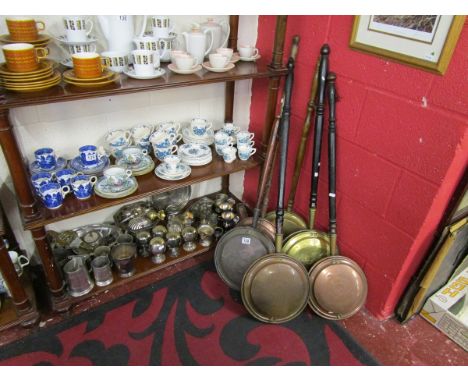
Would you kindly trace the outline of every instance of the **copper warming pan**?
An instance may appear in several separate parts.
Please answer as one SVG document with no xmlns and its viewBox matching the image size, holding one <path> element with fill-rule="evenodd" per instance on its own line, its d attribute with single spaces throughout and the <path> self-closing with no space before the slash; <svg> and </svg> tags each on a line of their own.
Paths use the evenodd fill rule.
<svg viewBox="0 0 468 382">
<path fill-rule="evenodd" d="M 310 288 L 307 271 L 301 263 L 282 252 L 285 178 L 286 178 L 286 165 L 290 112 L 290 100 L 292 88 L 294 60 L 290 58 L 288 64 L 289 72 L 286 81 L 284 107 L 280 124 L 280 144 L 281 142 L 279 185 L 276 222 L 276 233 L 275 242 L 276 252 L 262 257 L 253 262 L 244 275 L 241 292 L 242 300 L 249 313 L 260 321 L 270 323 L 281 323 L 289 321 L 298 316 L 307 305 Z"/>
<path fill-rule="evenodd" d="M 333 320 L 345 319 L 355 314 L 364 305 L 367 294 L 367 283 L 365 275 L 357 263 L 345 257 L 336 255 L 337 246 L 336 215 L 336 136 L 335 113 L 335 74 L 331 73 L 327 77 L 330 112 L 329 117 L 329 200 L 330 206 L 329 210 L 330 220 L 329 234 L 330 246 L 330 256 L 320 260 L 313 265 L 309 272 L 310 288 L 309 305 L 314 312 L 322 317 Z"/>
</svg>

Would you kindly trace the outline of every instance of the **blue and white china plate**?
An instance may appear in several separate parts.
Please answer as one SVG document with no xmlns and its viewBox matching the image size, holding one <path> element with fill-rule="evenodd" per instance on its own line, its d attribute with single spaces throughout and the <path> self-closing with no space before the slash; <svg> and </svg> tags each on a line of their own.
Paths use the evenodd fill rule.
<svg viewBox="0 0 468 382">
<path fill-rule="evenodd" d="M 199 144 L 210 145 L 214 143 L 214 133 L 212 130 L 208 130 L 208 131 L 205 135 L 201 136 L 197 136 L 193 133 L 189 127 L 183 127 L 182 130 L 182 134 L 184 143 L 190 144 L 191 143 Z"/>
<path fill-rule="evenodd" d="M 125 167 L 126 168 L 132 170 L 132 175 L 135 176 L 140 176 L 146 174 L 150 172 L 154 169 L 155 165 L 155 164 L 151 157 L 147 155 L 144 155 L 141 162 L 137 164 L 130 164 L 126 162 L 124 158 L 117 160 L 116 165 Z"/>
<path fill-rule="evenodd" d="M 189 159 L 203 159 L 207 157 L 211 157 L 211 150 L 209 146 L 205 144 L 193 143 L 189 144 L 183 144 L 179 147 L 178 152 L 180 156 Z"/>
<path fill-rule="evenodd" d="M 191 167 L 184 163 L 178 163 L 176 171 L 171 171 L 169 168 L 167 163 L 162 163 L 157 166 L 155 171 L 155 175 L 162 179 L 171 181 L 176 180 L 180 180 L 185 178 L 189 176 L 191 172 Z"/>
<path fill-rule="evenodd" d="M 100 158 L 98 163 L 94 166 L 90 166 L 86 165 L 83 164 L 80 156 L 76 156 L 71 162 L 69 166 L 79 172 L 81 172 L 86 175 L 97 175 L 101 173 L 105 168 L 109 166 L 110 162 L 108 157 L 104 156 Z"/>
<path fill-rule="evenodd" d="M 134 193 L 138 188 L 138 182 L 134 176 L 128 178 L 124 185 L 118 188 L 112 186 L 107 183 L 107 178 L 102 177 L 95 183 L 94 190 L 95 194 L 101 197 L 109 199 L 113 199 L 125 197 Z"/>
<path fill-rule="evenodd" d="M 56 161 L 56 165 L 54 168 L 48 169 L 42 169 L 38 163 L 37 161 L 33 161 L 30 165 L 30 171 L 32 174 L 42 172 L 46 172 L 50 173 L 58 171 L 64 169 L 67 165 L 67 160 L 62 157 L 58 157 Z"/>
</svg>

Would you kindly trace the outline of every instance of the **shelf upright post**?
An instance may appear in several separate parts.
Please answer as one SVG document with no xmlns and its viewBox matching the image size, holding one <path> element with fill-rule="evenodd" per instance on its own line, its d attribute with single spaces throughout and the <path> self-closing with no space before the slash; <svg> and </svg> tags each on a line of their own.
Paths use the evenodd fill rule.
<svg viewBox="0 0 468 382">
<path fill-rule="evenodd" d="M 235 87 L 235 81 L 230 81 L 225 83 L 225 115 L 224 122 L 233 122 L 234 99 Z M 237 41 L 238 33 L 239 15 L 230 15 L 229 18 L 230 30 L 230 34 L 228 40 L 228 48 L 232 48 L 235 52 L 237 49 Z M 229 193 L 229 175 L 227 175 L 222 177 L 222 193 Z"/>
<path fill-rule="evenodd" d="M 35 199 L 29 186 L 29 181 L 22 157 L 15 138 L 12 125 L 9 120 L 9 110 L 4 110 L 0 112 L 0 143 L 10 172 L 22 215 L 24 219 L 32 218 L 38 216 L 38 211 L 35 204 Z"/>
</svg>

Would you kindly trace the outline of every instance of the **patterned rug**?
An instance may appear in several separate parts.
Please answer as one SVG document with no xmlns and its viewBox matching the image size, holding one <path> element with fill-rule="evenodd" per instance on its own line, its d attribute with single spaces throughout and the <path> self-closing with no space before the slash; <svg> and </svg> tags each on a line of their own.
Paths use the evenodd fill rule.
<svg viewBox="0 0 468 382">
<path fill-rule="evenodd" d="M 239 294 L 230 290 L 218 277 L 211 262 L 207 262 L 140 290 L 136 291 L 48 328 L 44 328 L 23 339 L 0 348 L 0 365 L 336 365 L 377 365 L 376 360 L 359 345 L 338 323 L 324 320 L 307 311 L 293 321 L 279 325 L 265 324 L 252 319 L 243 307 Z"/>
</svg>

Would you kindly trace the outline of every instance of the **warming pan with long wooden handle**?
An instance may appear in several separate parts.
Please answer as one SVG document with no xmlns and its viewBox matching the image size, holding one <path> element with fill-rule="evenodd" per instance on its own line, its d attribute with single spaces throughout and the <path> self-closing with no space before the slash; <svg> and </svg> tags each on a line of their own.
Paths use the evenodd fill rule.
<svg viewBox="0 0 468 382">
<path fill-rule="evenodd" d="M 252 226 L 244 226 L 238 225 L 221 237 L 217 244 L 214 255 L 214 261 L 216 270 L 220 278 L 231 288 L 236 290 L 240 290 L 244 273 L 255 260 L 265 255 L 274 251 L 274 244 L 269 234 L 257 228 L 257 224 L 259 220 L 261 201 L 261 197 L 264 191 L 266 180 L 266 170 L 274 149 L 274 145 L 267 146 L 267 153 L 258 191 L 256 206 L 253 211 Z M 293 39 L 292 55 L 296 55 L 298 38 Z M 288 84 L 292 88 L 292 81 L 286 80 L 286 93 Z M 292 73 L 292 67 L 287 77 L 291 79 Z M 271 223 L 265 220 L 266 223 L 271 224 Z"/>
<path fill-rule="evenodd" d="M 307 305 L 310 288 L 307 271 L 301 263 L 282 252 L 283 232 L 284 198 L 286 167 L 290 113 L 290 102 L 292 86 L 294 61 L 289 59 L 288 66 L 289 72 L 286 82 L 284 107 L 280 125 L 280 162 L 279 187 L 277 209 L 275 246 L 276 252 L 259 258 L 251 264 L 244 276 L 242 283 L 241 294 L 244 305 L 251 315 L 263 322 L 272 323 L 282 323 L 293 319 L 299 315 Z"/>
<path fill-rule="evenodd" d="M 367 294 L 367 283 L 365 275 L 357 263 L 350 259 L 343 256 L 337 256 L 336 205 L 336 134 L 335 111 L 335 74 L 331 73 L 328 75 L 329 115 L 329 218 L 330 256 L 320 260 L 313 265 L 309 272 L 310 285 L 311 289 L 309 299 L 309 305 L 314 312 L 320 316 L 328 319 L 337 320 L 347 318 L 359 311 L 365 302 Z"/>
<path fill-rule="evenodd" d="M 307 224 L 303 217 L 293 211 L 294 202 L 297 188 L 303 163 L 307 140 L 309 135 L 312 114 L 315 109 L 315 100 L 317 92 L 320 63 L 320 59 L 318 59 L 311 89 L 310 97 L 307 106 L 307 113 L 304 121 L 300 143 L 297 153 L 291 188 L 288 200 L 287 207 L 284 217 L 284 235 L 286 237 L 298 231 L 307 229 Z M 270 211 L 265 215 L 265 219 L 274 222 L 276 217 L 275 211 Z M 266 194 L 264 203 L 267 203 L 268 196 Z"/>
<path fill-rule="evenodd" d="M 300 261 L 308 269 L 317 261 L 326 256 L 330 253 L 329 239 L 327 234 L 314 229 L 315 217 L 317 206 L 318 185 L 319 177 L 322 136 L 324 120 L 324 109 L 326 80 L 328 69 L 328 56 L 330 51 L 329 46 L 325 44 L 321 49 L 321 55 L 319 69 L 318 96 L 315 118 L 315 124 L 314 141 L 312 161 L 311 188 L 310 193 L 310 204 L 309 229 L 298 231 L 287 237 L 284 244 L 283 251 L 292 257 Z"/>
<path fill-rule="evenodd" d="M 260 181 L 258 199 L 260 202 L 260 216 L 257 222 L 257 228 L 268 236 L 269 236 L 273 242 L 275 238 L 275 231 L 274 220 L 269 220 L 264 218 L 268 202 L 268 197 L 271 184 L 272 172 L 276 158 L 277 147 L 278 129 L 279 124 L 282 113 L 284 102 L 284 93 L 281 102 L 280 113 L 276 115 L 270 134 L 268 145 L 269 149 L 264 163 L 262 176 L 265 180 L 265 182 Z M 290 53 L 290 57 L 295 61 L 297 56 L 299 43 L 300 39 L 298 35 L 293 36 Z M 245 217 L 237 224 L 241 226 L 252 225 L 253 221 L 253 217 Z"/>
</svg>

